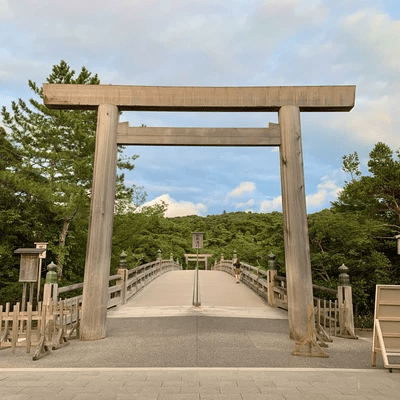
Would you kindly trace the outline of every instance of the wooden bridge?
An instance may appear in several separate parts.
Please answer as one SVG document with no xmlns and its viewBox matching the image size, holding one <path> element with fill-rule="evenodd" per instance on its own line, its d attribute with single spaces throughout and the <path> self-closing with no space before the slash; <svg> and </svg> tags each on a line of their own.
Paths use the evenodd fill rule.
<svg viewBox="0 0 400 400">
<path fill-rule="evenodd" d="M 109 277 L 108 300 L 108 318 L 128 318 L 150 316 L 184 316 L 203 315 L 208 316 L 287 319 L 287 297 L 286 278 L 278 275 L 275 269 L 265 270 L 242 263 L 241 284 L 237 285 L 233 276 L 233 264 L 235 260 L 222 260 L 215 263 L 210 271 L 199 271 L 198 280 L 196 270 L 182 270 L 180 265 L 171 259 L 166 261 L 159 258 L 155 261 L 130 269 L 120 268 L 117 274 Z M 48 353 L 50 348 L 57 349 L 68 344 L 69 339 L 78 338 L 82 313 L 82 294 L 68 297 L 67 293 L 83 288 L 83 282 L 59 289 L 57 284 L 45 284 L 43 303 L 39 303 L 35 311 L 29 303 L 26 311 L 20 311 L 20 305 L 16 304 L 12 311 L 9 304 L 0 307 L 0 348 L 11 348 L 14 353 L 17 347 L 26 347 L 27 352 L 36 346 L 35 360 Z M 336 290 L 315 286 L 315 290 L 332 296 L 336 294 L 337 300 L 324 300 L 314 296 L 314 311 L 316 333 L 322 341 L 331 341 L 330 336 L 355 337 L 351 299 L 351 286 L 341 287 Z M 199 305 L 194 307 L 194 294 L 197 290 L 199 294 Z"/>
</svg>

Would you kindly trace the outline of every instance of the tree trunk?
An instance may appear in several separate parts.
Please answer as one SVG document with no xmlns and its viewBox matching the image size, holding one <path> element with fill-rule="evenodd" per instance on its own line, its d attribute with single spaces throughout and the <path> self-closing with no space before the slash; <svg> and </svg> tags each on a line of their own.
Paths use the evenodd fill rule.
<svg viewBox="0 0 400 400">
<path fill-rule="evenodd" d="M 59 241 L 59 246 L 60 252 L 58 256 L 57 257 L 57 278 L 59 281 L 62 277 L 62 274 L 64 257 L 60 256 L 65 245 L 66 235 L 67 237 L 70 222 L 72 221 L 76 214 L 76 211 L 72 216 L 64 218 L 62 230 L 61 235 Z"/>
</svg>

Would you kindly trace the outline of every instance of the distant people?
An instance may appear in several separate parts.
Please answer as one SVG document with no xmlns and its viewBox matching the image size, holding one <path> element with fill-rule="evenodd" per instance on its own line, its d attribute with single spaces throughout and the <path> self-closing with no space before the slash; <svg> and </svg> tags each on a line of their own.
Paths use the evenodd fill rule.
<svg viewBox="0 0 400 400">
<path fill-rule="evenodd" d="M 238 258 L 234 264 L 233 263 L 234 268 L 234 272 L 236 280 L 237 285 L 238 284 L 240 283 L 241 271 L 241 264 L 239 259 Z"/>
</svg>

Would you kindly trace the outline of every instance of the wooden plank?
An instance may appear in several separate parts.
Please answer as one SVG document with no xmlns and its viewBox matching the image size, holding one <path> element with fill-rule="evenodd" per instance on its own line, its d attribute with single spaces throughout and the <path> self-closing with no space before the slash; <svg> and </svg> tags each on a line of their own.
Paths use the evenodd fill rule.
<svg viewBox="0 0 400 400">
<path fill-rule="evenodd" d="M 12 336 L 12 340 L 11 338 L 12 344 L 12 353 L 15 354 L 16 347 L 18 338 L 19 320 L 18 320 L 20 309 L 20 303 L 16 303 L 13 308 L 13 317 Z"/>
<path fill-rule="evenodd" d="M 389 364 L 388 358 L 386 352 L 384 341 L 382 336 L 382 332 L 380 327 L 379 320 L 376 319 L 375 322 L 376 327 L 376 331 L 379 343 L 380 351 L 382 355 L 384 363 L 384 365 L 386 368 Z"/>
<path fill-rule="evenodd" d="M 3 334 L 3 327 L 2 329 L 3 323 L 3 305 L 0 305 L 0 347 L 1 349 L 1 345 Z"/>
<path fill-rule="evenodd" d="M 120 123 L 118 127 L 117 141 L 118 145 L 153 145 L 176 146 L 280 146 L 280 132 L 278 124 L 270 124 L 269 128 L 172 128 L 150 127 L 129 127 L 127 123 Z"/>
<path fill-rule="evenodd" d="M 44 104 L 50 108 L 61 109 L 96 109 L 101 104 L 110 104 L 118 106 L 121 111 L 214 111 L 237 112 L 275 112 L 285 105 L 293 105 L 300 108 L 300 111 L 349 111 L 354 107 L 355 99 L 355 86 L 276 86 L 254 87 L 197 87 L 139 86 L 104 85 L 50 84 L 43 84 Z"/>
<path fill-rule="evenodd" d="M 372 365 L 375 366 L 377 355 L 379 352 L 383 357 L 385 368 L 397 368 L 397 364 L 389 364 L 388 356 L 400 355 L 400 286 L 396 285 L 376 285 L 374 326 L 372 356 Z"/>
<path fill-rule="evenodd" d="M 29 353 L 30 353 L 31 348 L 32 336 L 32 303 L 28 303 L 27 308 L 27 313 L 26 340 L 26 352 Z"/>
<path fill-rule="evenodd" d="M 59 294 L 78 289 L 83 288 L 83 283 L 78 283 L 76 284 L 75 284 L 59 288 L 58 287 L 58 292 Z"/>
</svg>

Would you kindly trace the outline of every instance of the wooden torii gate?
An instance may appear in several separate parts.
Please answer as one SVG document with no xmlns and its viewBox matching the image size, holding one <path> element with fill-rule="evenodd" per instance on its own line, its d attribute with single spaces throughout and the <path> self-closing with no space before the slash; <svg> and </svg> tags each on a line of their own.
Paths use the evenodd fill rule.
<svg viewBox="0 0 400 400">
<path fill-rule="evenodd" d="M 209 269 L 208 268 L 208 259 L 210 256 L 211 258 L 213 254 L 184 254 L 186 263 L 186 266 L 188 266 L 188 262 L 190 261 L 194 261 L 205 262 L 205 270 Z"/>
<path fill-rule="evenodd" d="M 44 103 L 50 108 L 63 109 L 98 110 L 98 117 L 88 241 L 86 257 L 83 297 L 83 312 L 81 324 L 81 340 L 97 340 L 106 336 L 107 292 L 110 265 L 117 159 L 117 146 L 131 144 L 209 146 L 280 146 L 280 157 L 285 250 L 285 260 L 287 275 L 289 334 L 294 339 L 301 340 L 307 337 L 309 311 L 313 303 L 312 280 L 306 207 L 300 121 L 300 112 L 351 111 L 355 102 L 355 86 L 213 87 L 169 87 L 59 84 L 43 84 Z M 132 128 L 125 124 L 118 124 L 119 111 L 262 112 L 278 112 L 278 124 L 270 124 L 268 128 Z"/>
</svg>

